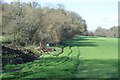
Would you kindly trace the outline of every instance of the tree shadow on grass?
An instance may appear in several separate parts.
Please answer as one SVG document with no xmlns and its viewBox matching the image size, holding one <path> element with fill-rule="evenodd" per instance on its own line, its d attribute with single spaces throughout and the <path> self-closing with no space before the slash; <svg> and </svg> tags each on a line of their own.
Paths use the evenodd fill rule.
<svg viewBox="0 0 120 80">
<path fill-rule="evenodd" d="M 66 42 L 68 43 L 63 43 L 64 46 L 76 46 L 80 47 L 85 46 L 98 46 L 94 43 L 96 42 Z"/>
<path fill-rule="evenodd" d="M 91 40 L 92 38 L 91 39 L 87 37 L 78 37 L 80 38 L 76 38 L 69 40 L 67 40 L 62 43 L 62 45 L 67 46 L 76 46 L 80 47 L 85 46 L 99 46 L 94 42 L 88 41 L 86 40 Z M 95 38 L 96 38 L 96 37 L 95 36 Z"/>
<path fill-rule="evenodd" d="M 75 37 L 72 39 L 67 39 L 66 43 L 68 41 L 69 42 L 70 41 L 74 42 L 75 41 L 85 41 L 90 40 L 90 37 L 92 40 L 93 37 L 83 36 L 85 37 Z M 96 38 L 94 38 L 94 39 L 95 39 Z"/>
</svg>

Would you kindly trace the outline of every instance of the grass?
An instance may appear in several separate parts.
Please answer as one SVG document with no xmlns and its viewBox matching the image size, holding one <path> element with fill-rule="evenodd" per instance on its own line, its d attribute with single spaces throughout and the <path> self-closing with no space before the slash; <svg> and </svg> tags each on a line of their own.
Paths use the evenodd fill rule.
<svg viewBox="0 0 120 80">
<path fill-rule="evenodd" d="M 80 65 L 79 70 L 77 73 L 76 77 L 83 78 L 87 78 L 85 77 L 92 78 L 114 78 L 118 77 L 118 39 L 116 38 L 111 38 L 95 37 L 97 38 L 91 37 L 81 37 L 80 36 L 81 40 L 78 40 L 77 43 L 83 43 L 81 42 L 86 43 L 84 42 L 89 43 L 82 46 L 80 45 L 79 47 L 81 55 L 80 56 L 80 63 L 81 61 Z M 88 42 L 92 42 L 92 44 L 90 43 Z M 93 43 L 94 41 L 94 45 Z"/>
<path fill-rule="evenodd" d="M 3 78 L 10 78 L 15 80 L 17 79 L 30 78 L 117 78 L 118 76 L 118 39 L 116 38 L 110 38 L 96 37 L 92 37 L 78 36 L 74 38 L 73 39 L 64 41 L 63 45 L 63 47 L 64 45 L 63 52 L 61 47 L 54 47 L 57 51 L 52 52 L 49 54 L 44 54 L 41 56 L 40 56 L 38 60 L 34 60 L 33 62 L 29 62 L 24 64 L 11 65 L 7 65 L 4 67 L 6 70 L 2 75 Z M 34 52 L 36 53 L 37 51 L 35 50 Z M 59 79 L 55 79 L 57 80 Z"/>
<path fill-rule="evenodd" d="M 70 49 L 67 47 L 65 47 L 64 50 L 65 52 L 61 54 L 65 54 L 60 57 L 47 54 L 46 55 L 42 55 L 39 60 L 36 60 L 33 62 L 28 63 L 19 65 L 18 63 L 17 67 L 18 67 L 21 69 L 17 71 L 12 70 L 14 71 L 9 71 L 8 73 L 8 71 L 5 73 L 3 73 L 3 78 L 9 78 L 13 79 L 24 78 L 47 78 L 45 77 L 51 78 L 56 77 L 63 78 L 65 77 L 70 78 L 72 77 L 72 73 L 75 69 L 74 65 L 75 67 L 76 63 L 75 65 L 76 62 L 75 61 L 70 59 L 67 55 L 71 53 L 66 51 Z M 12 69 L 16 67 L 13 65 L 11 65 L 7 66 L 6 64 L 5 68 L 9 70 L 10 69 Z"/>
<path fill-rule="evenodd" d="M 95 60 L 97 59 L 94 59 L 90 60 L 81 60 L 81 64 L 79 70 L 76 74 L 76 77 L 83 78 L 87 78 L 85 77 L 90 78 L 117 78 L 118 76 L 118 65 L 116 64 L 118 64 L 116 60 L 112 59 L 108 60 L 97 60 L 99 59 Z"/>
<path fill-rule="evenodd" d="M 93 43 L 97 45 L 95 46 L 91 46 L 93 45 L 84 47 L 82 46 L 78 48 L 80 48 L 81 56 L 85 56 L 82 58 L 89 59 L 118 59 L 118 39 L 116 38 L 94 38 L 96 39 L 92 38 L 91 39 L 86 41 L 86 42 L 93 41 L 95 42 Z"/>
</svg>

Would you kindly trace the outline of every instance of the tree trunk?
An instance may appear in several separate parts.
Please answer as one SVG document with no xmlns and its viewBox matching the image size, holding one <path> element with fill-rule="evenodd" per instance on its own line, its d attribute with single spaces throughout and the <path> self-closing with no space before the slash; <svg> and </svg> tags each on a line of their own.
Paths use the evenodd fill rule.
<svg viewBox="0 0 120 80">
<path fill-rule="evenodd" d="M 45 49 L 45 45 L 43 41 L 41 41 L 39 45 L 39 48 L 42 53 L 47 53 L 49 52 Z"/>
<path fill-rule="evenodd" d="M 41 48 L 39 49 L 44 49 L 45 47 L 44 43 L 41 41 L 40 42 L 39 47 Z"/>
</svg>

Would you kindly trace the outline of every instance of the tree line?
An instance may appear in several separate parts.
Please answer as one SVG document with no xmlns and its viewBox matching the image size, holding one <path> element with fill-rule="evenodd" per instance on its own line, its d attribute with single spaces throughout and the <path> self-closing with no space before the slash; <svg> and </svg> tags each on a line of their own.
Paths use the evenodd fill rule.
<svg viewBox="0 0 120 80">
<path fill-rule="evenodd" d="M 96 27 L 98 28 L 96 29 L 92 32 L 93 31 L 88 31 L 84 32 L 84 34 L 82 35 L 91 36 L 106 37 L 114 37 L 118 38 L 119 36 L 118 31 L 119 33 L 118 28 L 117 26 L 114 26 L 108 29 L 100 27 Z"/>
<path fill-rule="evenodd" d="M 15 45 L 13 46 L 19 46 L 17 45 L 23 46 L 35 44 L 40 44 L 38 43 L 43 42 L 44 44 L 48 43 L 55 44 L 60 44 L 63 40 L 72 38 L 73 37 L 77 34 L 83 34 L 86 30 L 87 32 L 87 27 L 86 22 L 80 15 L 75 12 L 71 11 L 68 11 L 64 9 L 64 5 L 59 4 L 58 7 L 54 8 L 46 7 L 42 7 L 36 2 L 25 3 L 17 2 L 11 2 L 10 4 L 6 3 L 1 3 L 0 6 L 2 10 L 2 18 L 2 25 L 0 25 L 0 29 L 2 30 L 2 35 L 5 36 L 9 36 L 11 40 L 11 44 Z"/>
</svg>

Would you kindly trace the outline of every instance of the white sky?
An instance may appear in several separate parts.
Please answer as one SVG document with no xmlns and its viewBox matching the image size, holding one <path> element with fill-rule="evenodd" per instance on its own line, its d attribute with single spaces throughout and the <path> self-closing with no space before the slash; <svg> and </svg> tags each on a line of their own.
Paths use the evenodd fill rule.
<svg viewBox="0 0 120 80">
<path fill-rule="evenodd" d="M 24 2 L 30 1 L 28 2 L 35 1 L 41 3 L 39 4 L 46 3 L 50 3 L 54 5 L 54 4 L 63 3 L 65 5 L 65 9 L 72 11 L 74 11 L 81 15 L 83 19 L 85 19 L 87 23 L 88 29 L 88 30 L 92 30 L 92 31 L 96 29 L 99 25 L 100 26 L 104 28 L 109 28 L 115 26 L 119 25 L 118 24 L 118 1 L 120 0 L 20 0 L 22 1 L 26 1 Z M 9 2 L 14 1 L 16 0 L 5 0 L 5 2 Z"/>
</svg>

